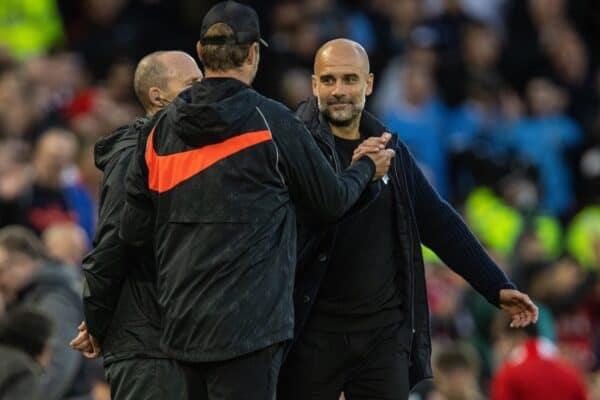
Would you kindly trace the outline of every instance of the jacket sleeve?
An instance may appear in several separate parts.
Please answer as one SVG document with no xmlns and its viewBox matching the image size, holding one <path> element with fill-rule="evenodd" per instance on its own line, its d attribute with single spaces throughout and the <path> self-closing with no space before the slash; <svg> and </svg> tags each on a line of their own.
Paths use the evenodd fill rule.
<svg viewBox="0 0 600 400">
<path fill-rule="evenodd" d="M 120 238 L 127 243 L 136 246 L 144 245 L 152 240 L 154 225 L 154 211 L 152 199 L 152 195 L 148 186 L 148 172 L 144 157 L 148 135 L 140 135 L 136 151 L 129 164 L 125 178 L 125 203 L 122 210 L 119 233 Z"/>
<path fill-rule="evenodd" d="M 514 285 L 490 257 L 456 211 L 445 201 L 439 195 L 427 180 L 409 152 L 403 144 L 396 151 L 402 154 L 409 181 L 409 192 L 413 197 L 412 201 L 420 235 L 422 242 L 433 250 L 451 269 L 462 277 L 492 304 L 499 307 L 499 290 L 504 289 L 515 289 Z"/>
<path fill-rule="evenodd" d="M 94 246 L 92 250 L 83 260 L 83 272 L 84 280 L 83 299 L 85 319 L 89 332 L 102 343 L 115 311 L 122 287 L 129 266 L 125 261 L 125 245 L 119 238 L 120 215 L 125 203 L 125 186 L 124 181 L 132 150 L 125 150 L 113 167 L 107 170 L 103 182 L 101 203 L 99 207 L 99 224 L 94 240 Z"/>
<path fill-rule="evenodd" d="M 44 313 L 51 317 L 54 322 L 54 331 L 50 341 L 51 355 L 49 364 L 41 378 L 42 391 L 45 399 L 52 400 L 62 399 L 71 387 L 83 362 L 83 356 L 69 347 L 69 343 L 83 317 L 79 297 L 65 290 L 60 291 L 56 290 L 50 291 L 39 300 L 37 307 Z"/>
<path fill-rule="evenodd" d="M 279 119 L 277 129 L 273 130 L 273 137 L 279 153 L 283 174 L 293 201 L 309 209 L 322 219 L 326 221 L 333 221 L 344 215 L 355 203 L 372 178 L 375 171 L 374 164 L 369 157 L 364 157 L 338 176 L 329 164 L 305 126 L 301 121 L 290 112 L 288 116 L 283 116 Z"/>
</svg>

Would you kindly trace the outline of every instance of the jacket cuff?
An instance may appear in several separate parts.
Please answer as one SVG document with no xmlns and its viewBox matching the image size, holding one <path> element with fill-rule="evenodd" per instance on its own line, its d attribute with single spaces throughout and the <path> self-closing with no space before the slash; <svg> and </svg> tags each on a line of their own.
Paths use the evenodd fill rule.
<svg viewBox="0 0 600 400">
<path fill-rule="evenodd" d="M 516 286 L 513 282 L 509 281 L 506 281 L 499 285 L 496 289 L 492 291 L 491 296 L 486 299 L 493 305 L 498 308 L 500 308 L 500 290 L 505 289 L 518 290 Z"/>
<path fill-rule="evenodd" d="M 372 179 L 376 171 L 376 166 L 373 160 L 369 157 L 365 155 L 365 156 L 361 157 L 356 163 L 357 164 L 361 164 L 365 165 L 366 170 L 370 178 L 371 179 Z"/>
</svg>

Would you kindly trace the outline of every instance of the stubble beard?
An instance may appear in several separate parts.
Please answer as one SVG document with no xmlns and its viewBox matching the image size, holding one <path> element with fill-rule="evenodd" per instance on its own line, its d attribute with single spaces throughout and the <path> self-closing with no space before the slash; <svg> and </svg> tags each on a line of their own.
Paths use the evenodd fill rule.
<svg viewBox="0 0 600 400">
<path fill-rule="evenodd" d="M 361 105 L 350 101 L 330 102 L 326 102 L 325 104 L 318 98 L 318 105 L 319 109 L 327 121 L 332 125 L 339 127 L 346 127 L 351 125 L 362 113 L 364 106 L 364 101 Z M 336 104 L 348 104 L 352 108 L 348 111 L 331 111 L 329 106 Z"/>
</svg>

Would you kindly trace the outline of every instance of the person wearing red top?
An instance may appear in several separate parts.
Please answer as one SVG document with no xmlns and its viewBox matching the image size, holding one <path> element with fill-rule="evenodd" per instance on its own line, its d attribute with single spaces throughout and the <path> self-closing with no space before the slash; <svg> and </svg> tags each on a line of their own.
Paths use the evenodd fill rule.
<svg viewBox="0 0 600 400">
<path fill-rule="evenodd" d="M 498 337 L 495 346 L 497 353 L 503 353 L 502 349 L 511 349 L 505 358 L 492 381 L 491 400 L 519 400 L 523 399 L 532 400 L 587 400 L 586 387 L 582 375 L 576 368 L 560 358 L 557 349 L 554 344 L 546 339 L 537 337 L 537 329 L 535 325 L 522 329 L 504 328 L 509 325 L 505 323 Z"/>
</svg>

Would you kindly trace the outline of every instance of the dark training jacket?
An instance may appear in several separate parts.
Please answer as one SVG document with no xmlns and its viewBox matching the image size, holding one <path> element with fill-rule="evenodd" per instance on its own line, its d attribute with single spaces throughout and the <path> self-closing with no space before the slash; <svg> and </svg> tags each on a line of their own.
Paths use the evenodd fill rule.
<svg viewBox="0 0 600 400">
<path fill-rule="evenodd" d="M 401 290 L 406 327 L 411 334 L 408 345 L 410 349 L 410 383 L 411 387 L 423 379 L 431 376 L 431 344 L 424 267 L 420 246 L 421 242 L 429 247 L 452 269 L 461 276 L 493 305 L 499 306 L 499 289 L 515 289 L 514 285 L 491 259 L 454 209 L 438 195 L 426 179 L 407 148 L 397 135 L 393 135 L 389 145 L 396 153 L 388 174 L 393 189 L 397 231 L 400 239 L 397 263 L 404 285 Z M 298 209 L 298 261 L 296 273 L 296 286 L 294 292 L 295 316 L 295 338 L 299 337 L 311 311 L 329 262 L 336 235 L 336 227 L 321 224 L 309 210 Z M 336 152 L 333 134 L 318 109 L 316 99 L 312 98 L 299 107 L 297 114 L 305 124 L 332 165 L 339 170 L 340 163 Z M 389 131 L 371 114 L 363 112 L 360 127 L 361 132 L 367 136 L 378 136 Z"/>
<path fill-rule="evenodd" d="M 373 176 L 375 164 L 365 157 L 338 177 L 320 151 L 306 128 L 285 106 L 263 96 L 238 80 L 225 78 L 207 78 L 181 94 L 165 111 L 145 141 L 140 142 L 137 158 L 127 175 L 127 201 L 121 222 L 121 236 L 129 242 L 139 244 L 153 238 L 157 258 L 159 303 L 163 312 L 162 349 L 175 359 L 197 362 L 227 360 L 292 338 L 294 317 L 292 295 L 296 253 L 296 220 L 292 201 L 308 208 L 324 220 L 333 220 L 343 215 L 356 201 Z"/>
<path fill-rule="evenodd" d="M 129 163 L 134 154 L 137 142 L 147 118 L 140 118 L 130 125 L 118 129 L 109 136 L 98 141 L 94 153 L 96 166 L 104 173 L 102 184 L 97 231 L 94 238 L 93 249 L 83 260 L 84 288 L 84 313 L 89 332 L 101 341 L 105 364 L 134 357 L 164 357 L 159 347 L 160 331 L 160 315 L 156 298 L 156 274 L 152 247 L 148 246 L 142 248 L 130 246 L 120 240 L 118 233 L 121 212 L 125 203 L 125 177 Z"/>
</svg>

